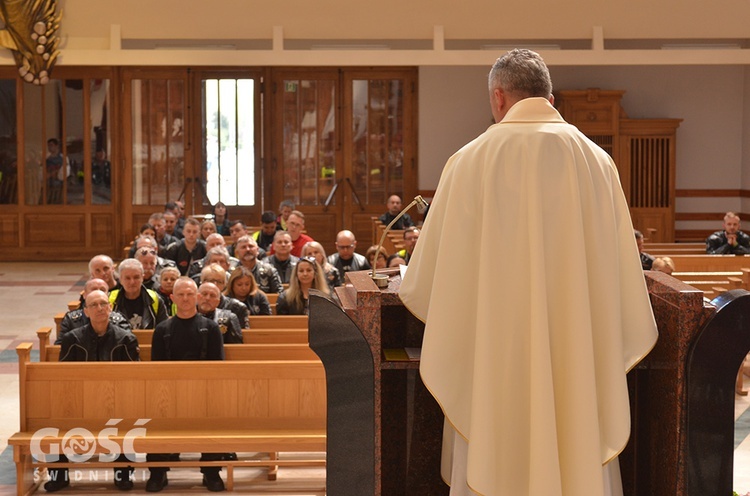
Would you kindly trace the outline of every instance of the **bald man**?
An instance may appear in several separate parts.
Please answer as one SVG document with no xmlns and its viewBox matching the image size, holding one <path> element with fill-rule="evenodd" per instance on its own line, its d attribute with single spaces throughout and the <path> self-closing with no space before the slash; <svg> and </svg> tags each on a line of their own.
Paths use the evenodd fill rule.
<svg viewBox="0 0 750 496">
<path fill-rule="evenodd" d="M 222 295 L 217 285 L 209 282 L 204 282 L 198 289 L 199 296 L 198 307 L 199 312 L 205 317 L 212 320 L 218 324 L 223 336 L 223 343 L 228 344 L 234 343 L 239 344 L 243 343 L 242 331 L 238 317 L 230 310 L 224 309 L 219 307 Z"/>
<path fill-rule="evenodd" d="M 108 288 L 108 284 L 103 279 L 93 278 L 86 282 L 82 296 L 82 303 L 81 308 L 67 312 L 62 321 L 60 327 L 57 337 L 54 344 L 58 345 L 62 343 L 63 336 L 70 331 L 76 328 L 81 327 L 89 323 L 89 319 L 85 312 L 85 299 L 92 291 L 98 290 L 107 294 Z M 117 327 L 130 333 L 131 327 L 128 321 L 122 314 L 113 311 L 109 313 L 110 322 Z"/>
<path fill-rule="evenodd" d="M 397 195 L 391 195 L 386 202 L 387 211 L 378 218 L 384 225 L 388 226 L 399 214 L 402 208 L 402 199 Z M 408 213 L 405 213 L 392 227 L 391 229 L 402 230 L 415 225 Z"/>
<path fill-rule="evenodd" d="M 91 278 L 96 278 L 104 280 L 107 283 L 109 290 L 114 289 L 118 284 L 117 279 L 116 281 L 114 264 L 112 258 L 107 255 L 101 254 L 92 258 L 89 263 L 89 273 Z"/>
<path fill-rule="evenodd" d="M 368 270 L 372 268 L 364 256 L 355 252 L 357 244 L 356 238 L 352 232 L 348 230 L 343 230 L 338 233 L 335 244 L 337 253 L 328 257 L 329 263 L 337 268 L 342 276 L 347 272 L 351 271 Z"/>
<path fill-rule="evenodd" d="M 185 276 L 179 278 L 175 283 L 171 297 L 177 309 L 174 316 L 156 326 L 152 340 L 152 361 L 176 360 L 224 360 L 223 336 L 218 324 L 198 313 L 198 305 L 203 298 L 198 292 L 196 282 Z M 166 467 L 152 467 L 150 471 L 150 477 L 146 485 L 146 492 L 160 492 L 168 483 Z M 221 467 L 201 467 L 201 471 L 204 475 L 204 484 L 209 491 L 216 492 L 224 490 L 224 484 L 219 474 Z M 219 453 L 202 453 L 201 461 L 220 461 L 224 455 Z M 169 454 L 147 454 L 147 461 L 168 461 Z"/>
</svg>

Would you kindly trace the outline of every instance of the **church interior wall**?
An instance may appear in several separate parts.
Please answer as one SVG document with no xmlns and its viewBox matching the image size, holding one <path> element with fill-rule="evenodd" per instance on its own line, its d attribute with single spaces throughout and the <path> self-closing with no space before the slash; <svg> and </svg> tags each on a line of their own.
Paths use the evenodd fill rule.
<svg viewBox="0 0 750 496">
<path fill-rule="evenodd" d="M 435 189 L 447 157 L 490 125 L 485 76 L 492 60 L 510 46 L 530 46 L 540 50 L 550 66 L 556 89 L 602 88 L 626 90 L 622 105 L 631 118 L 684 118 L 677 132 L 677 190 L 723 190 L 717 197 L 678 197 L 677 213 L 714 212 L 732 209 L 750 213 L 750 198 L 727 195 L 727 190 L 750 191 L 750 154 L 743 145 L 750 136 L 750 43 L 746 37 L 750 3 L 724 0 L 708 4 L 695 0 L 672 0 L 601 4 L 587 0 L 572 0 L 563 7 L 549 0 L 541 0 L 535 9 L 514 9 L 490 0 L 471 0 L 470 6 L 417 0 L 406 5 L 396 0 L 384 0 L 364 6 L 343 23 L 341 14 L 352 5 L 341 0 L 319 2 L 249 3 L 236 0 L 217 0 L 209 4 L 198 0 L 144 0 L 116 1 L 62 0 L 61 65 L 244 66 L 415 66 L 419 68 L 418 146 L 419 190 L 429 192 Z M 678 219 L 677 229 L 700 229 L 709 221 Z M 2 50 L 0 64 L 13 65 L 11 54 Z M 565 44 L 583 42 L 583 46 L 572 49 Z"/>
<path fill-rule="evenodd" d="M 750 131 L 750 110 L 747 96 L 750 92 L 746 68 L 741 66 L 590 66 L 584 67 L 552 66 L 550 71 L 556 90 L 596 87 L 603 89 L 626 90 L 621 104 L 630 118 L 683 118 L 677 133 L 677 163 L 676 186 L 677 190 L 731 190 L 750 189 L 750 164 L 744 145 Z M 486 89 L 487 67 L 421 67 L 419 122 L 420 190 L 431 190 L 436 187 L 442 167 L 451 154 L 491 124 Z M 695 213 L 733 210 L 750 212 L 750 205 L 743 197 L 678 197 L 676 212 Z M 711 221 L 678 220 L 678 229 L 701 229 L 713 225 Z"/>
</svg>

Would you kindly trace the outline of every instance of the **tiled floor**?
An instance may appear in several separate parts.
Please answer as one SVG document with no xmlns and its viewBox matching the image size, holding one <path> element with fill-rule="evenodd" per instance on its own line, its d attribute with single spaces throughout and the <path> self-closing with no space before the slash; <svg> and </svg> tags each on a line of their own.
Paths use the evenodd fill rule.
<svg viewBox="0 0 750 496">
<path fill-rule="evenodd" d="M 12 459 L 12 450 L 7 445 L 7 438 L 19 429 L 19 420 L 17 364 L 15 347 L 22 342 L 32 342 L 38 350 L 35 331 L 42 326 L 54 326 L 53 315 L 66 309 L 67 302 L 76 299 L 82 288 L 87 270 L 86 263 L 0 263 L 0 313 L 4 323 L 0 330 L 0 496 L 15 495 L 15 469 Z M 240 469 L 235 472 L 235 492 L 241 494 L 287 496 L 323 496 L 325 492 L 325 468 L 315 467 L 311 468 L 279 468 L 278 481 L 268 481 L 264 470 Z M 169 472 L 169 486 L 161 493 L 166 495 L 191 494 L 208 492 L 201 485 L 201 475 L 197 469 L 175 469 Z M 101 494 L 104 489 L 114 491 L 109 470 L 90 473 L 87 469 L 79 474 L 85 482 L 75 483 L 59 493 L 64 495 L 81 494 Z M 148 474 L 136 473 L 136 487 L 130 494 L 146 494 L 144 488 Z M 33 351 L 31 360 L 38 360 L 38 351 Z M 100 482 L 88 482 L 96 476 Z M 37 494 L 45 494 L 42 488 Z"/>
</svg>

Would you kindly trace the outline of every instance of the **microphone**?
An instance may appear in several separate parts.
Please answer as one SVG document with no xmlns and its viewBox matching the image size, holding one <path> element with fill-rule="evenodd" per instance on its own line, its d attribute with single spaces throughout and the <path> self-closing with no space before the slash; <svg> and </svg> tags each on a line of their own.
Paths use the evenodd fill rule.
<svg viewBox="0 0 750 496">
<path fill-rule="evenodd" d="M 428 207 L 428 203 L 421 195 L 417 195 L 412 202 L 408 205 L 386 226 L 377 248 L 376 255 L 376 261 L 377 259 L 377 254 L 379 254 L 386 236 L 394 224 L 409 210 L 416 205 L 419 213 L 424 213 Z M 373 264 L 371 276 L 372 279 L 379 288 L 386 288 L 388 285 L 388 276 L 383 274 L 376 274 L 376 269 L 374 264 Z"/>
</svg>

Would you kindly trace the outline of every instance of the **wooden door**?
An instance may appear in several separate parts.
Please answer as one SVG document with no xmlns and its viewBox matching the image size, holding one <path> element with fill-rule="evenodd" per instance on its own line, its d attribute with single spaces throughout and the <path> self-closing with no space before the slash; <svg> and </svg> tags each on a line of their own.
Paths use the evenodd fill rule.
<svg viewBox="0 0 750 496">
<path fill-rule="evenodd" d="M 387 198 L 394 194 L 400 196 L 405 207 L 417 193 L 416 144 L 415 115 L 416 107 L 416 72 L 411 69 L 345 71 L 344 77 L 345 100 L 344 129 L 344 158 L 346 180 L 351 182 L 351 190 L 347 192 L 341 224 L 354 232 L 358 240 L 358 251 L 364 253 L 372 242 L 372 218 L 385 213 Z M 416 218 L 416 210 L 410 214 Z"/>
<path fill-rule="evenodd" d="M 244 220 L 248 225 L 259 225 L 262 211 L 262 165 L 261 119 L 263 74 L 261 70 L 217 69 L 196 71 L 192 73 L 195 101 L 192 106 L 194 111 L 193 142 L 200 145 L 193 147 L 198 180 L 193 183 L 194 213 L 211 213 L 213 205 L 220 201 L 227 206 L 228 218 Z"/>
<path fill-rule="evenodd" d="M 188 139 L 192 122 L 188 111 L 190 99 L 187 68 L 175 69 L 127 69 L 123 71 L 123 136 L 123 150 L 125 178 L 130 178 L 121 185 L 124 197 L 123 208 L 123 231 L 134 236 L 152 213 L 163 212 L 166 202 L 182 199 L 185 203 L 185 213 L 194 212 L 194 179 L 199 176 L 194 171 L 192 155 L 192 141 Z"/>
<path fill-rule="evenodd" d="M 51 80 L 45 85 L 24 84 L 12 71 L 4 70 L 0 73 L 0 97 L 2 104 L 0 115 L 0 215 L 0 247 L 6 260 L 53 259 L 84 259 L 98 253 L 112 253 L 116 251 L 116 235 L 119 222 L 116 205 L 119 198 L 112 185 L 121 177 L 110 161 L 117 159 L 117 121 L 111 117 L 115 106 L 112 88 L 116 85 L 116 73 L 110 68 L 87 68 L 57 67 Z"/>
<path fill-rule="evenodd" d="M 387 197 L 391 194 L 410 197 L 416 193 L 416 134 L 414 126 L 416 71 L 412 69 L 394 69 L 388 70 L 284 69 L 273 72 L 273 158 L 265 181 L 270 182 L 271 201 L 267 202 L 274 210 L 282 200 L 290 200 L 306 215 L 306 229 L 311 236 L 322 243 L 328 253 L 333 253 L 336 233 L 343 229 L 353 230 L 359 242 L 358 251 L 363 253 L 371 243 L 372 233 L 371 217 L 384 213 Z"/>
<path fill-rule="evenodd" d="M 273 193 L 267 208 L 276 211 L 281 200 L 291 200 L 305 215 L 307 233 L 323 244 L 327 252 L 332 253 L 332 242 L 340 225 L 344 206 L 344 199 L 334 193 L 340 186 L 339 179 L 344 177 L 341 150 L 340 87 L 338 70 L 289 69 L 276 71 L 272 78 L 274 103 L 272 112 L 273 130 L 273 156 L 269 172 L 266 176 L 266 184 Z"/>
</svg>

